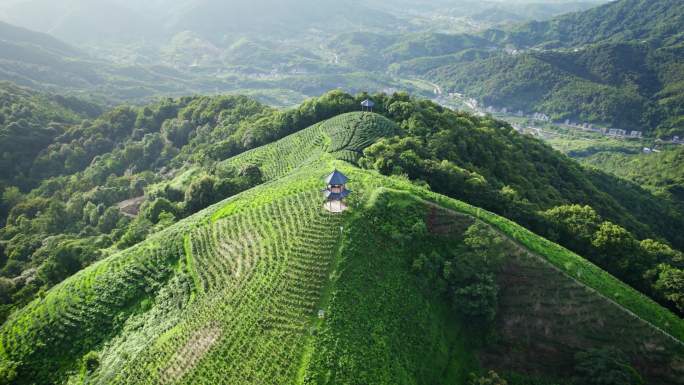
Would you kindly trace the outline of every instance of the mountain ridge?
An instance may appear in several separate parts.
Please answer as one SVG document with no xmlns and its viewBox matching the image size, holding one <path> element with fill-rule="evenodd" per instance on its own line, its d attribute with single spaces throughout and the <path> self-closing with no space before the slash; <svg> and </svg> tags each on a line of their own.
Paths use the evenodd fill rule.
<svg viewBox="0 0 684 385">
<path fill-rule="evenodd" d="M 59 285 L 8 320 L 0 333 L 3 375 L 14 369 L 18 380 L 67 378 L 119 384 L 148 382 L 215 383 L 230 379 L 258 383 L 296 379 L 297 367 L 304 369 L 304 383 L 332 382 L 360 375 L 374 383 L 392 372 L 381 366 L 369 366 L 368 353 L 359 350 L 364 337 L 383 338 L 396 350 L 375 350 L 379 355 L 393 351 L 408 360 L 401 365 L 416 384 L 434 367 L 419 367 L 416 354 L 403 350 L 391 336 L 405 332 L 425 341 L 436 356 L 435 369 L 465 361 L 449 370 L 460 383 L 474 366 L 465 363 L 473 353 L 463 331 L 440 342 L 431 338 L 447 333 L 443 322 L 464 331 L 469 327 L 448 315 L 448 307 L 430 293 L 432 281 L 421 278 L 432 270 L 413 270 L 408 245 L 432 244 L 434 252 L 425 259 L 456 249 L 463 230 L 490 231 L 472 224 L 483 221 L 521 243 L 568 276 L 594 288 L 621 305 L 676 336 L 674 345 L 656 336 L 658 331 L 621 317 L 605 318 L 630 325 L 636 342 L 644 338 L 668 349 L 666 355 L 652 356 L 651 368 L 664 365 L 683 351 L 684 323 L 677 317 L 577 255 L 539 237 L 509 221 L 468 204 L 435 194 L 401 179 L 384 177 L 372 171 L 359 169 L 334 157 L 334 137 L 320 142 L 324 151 L 276 174 L 267 183 L 219 203 L 171 227 L 139 245 L 101 261 Z M 323 174 L 336 167 L 351 177 L 351 212 L 340 217 L 322 211 L 319 190 Z M 508 282 L 506 269 L 526 267 L 544 275 L 552 273 L 522 252 L 508 251 L 502 262 L 506 268 L 492 270 L 513 294 L 514 282 Z M 294 136 L 252 151 L 275 154 L 264 158 L 275 165 L 301 151 Z M 648 365 L 635 359 L 650 359 L 636 352 L 644 346 L 623 338 L 614 341 L 626 348 L 644 374 L 668 384 L 676 374 L 648 370 Z M 395 310 L 404 309 L 405 317 L 426 306 L 442 309 L 424 318 L 414 316 L 404 327 L 390 320 Z M 503 296 L 500 322 L 518 311 L 516 301 L 527 301 L 525 294 Z M 504 342 L 488 351 L 487 357 L 497 357 L 497 349 L 521 342 L 514 334 L 505 333 Z M 71 346 L 62 362 L 46 361 L 50 351 L 66 345 Z M 463 352 L 451 358 L 435 353 L 448 341 Z M 405 295 L 387 296 L 385 286 L 395 287 L 401 281 Z M 362 319 L 383 325 L 384 330 L 370 334 Z M 28 342 L 47 333 L 52 335 L 44 345 Z M 352 367 L 334 366 L 331 357 L 348 360 Z M 311 135 L 312 129 L 327 137 L 326 131 L 315 126 L 295 135 Z M 90 370 L 84 363 L 87 355 L 99 358 Z M 275 357 L 306 357 L 302 360 L 263 359 L 265 354 Z M 573 350 L 596 342 L 564 343 Z M 501 240 L 485 247 L 493 258 Z M 281 291 L 270 291 L 269 282 L 283 284 Z M 562 328 L 562 323 L 548 319 L 547 327 Z M 112 313 L 119 315 L 103 324 L 97 322 Z M 232 341 L 253 346 L 243 352 Z M 266 300 L 260 308 L 242 305 Z M 572 292 L 590 295 L 582 285 Z M 242 360 L 216 361 L 223 357 L 242 357 Z M 293 345 L 273 344 L 277 340 L 293 341 Z M 528 292 L 539 290 L 536 285 L 526 284 Z M 51 325 L 61 325 L 58 332 L 50 333 Z M 103 331 L 90 330 L 96 325 L 106 325 Z M 181 296 L 169 303 L 171 291 Z M 568 306 L 567 300 L 559 298 L 558 306 Z M 178 310 L 163 310 L 175 302 Z M 617 331 L 613 325 L 598 332 Z M 416 322 L 413 334 L 405 327 Z M 325 288 L 333 280 L 329 297 Z M 324 311 L 322 321 L 317 314 L 321 307 Z M 593 336 L 585 326 L 575 326 Z M 374 304 L 384 297 L 382 308 Z M 307 351 L 302 342 L 313 343 Z M 511 363 L 495 366 L 504 370 Z M 360 290 L 361 282 L 371 291 Z M 256 361 L 263 370 L 254 371 Z M 290 351 L 277 347 L 294 346 Z M 421 338 L 419 331 L 431 333 Z"/>
</svg>

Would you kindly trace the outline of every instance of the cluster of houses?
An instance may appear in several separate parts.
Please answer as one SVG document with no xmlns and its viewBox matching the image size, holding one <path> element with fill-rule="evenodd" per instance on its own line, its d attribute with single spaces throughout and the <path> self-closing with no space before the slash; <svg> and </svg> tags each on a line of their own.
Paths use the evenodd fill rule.
<svg viewBox="0 0 684 385">
<path fill-rule="evenodd" d="M 629 132 L 625 130 L 619 129 L 605 129 L 601 131 L 607 136 L 612 137 L 626 138 L 633 139 L 639 139 L 643 137 L 643 133 L 640 131 L 631 131 Z"/>
<path fill-rule="evenodd" d="M 526 117 L 538 122 L 550 123 L 552 118 L 544 113 L 536 112 L 527 116 L 521 109 L 515 112 L 505 107 L 499 109 L 493 106 L 488 106 L 484 108 L 480 108 L 478 101 L 476 99 L 467 97 L 463 94 L 455 92 L 449 92 L 448 97 L 461 99 L 468 107 L 478 112 L 478 115 L 491 114 L 513 115 L 521 118 Z M 643 132 L 636 130 L 626 130 L 614 128 L 606 128 L 598 127 L 590 123 L 576 123 L 566 119 L 564 123 L 559 125 L 569 128 L 595 132 L 609 137 L 621 139 L 643 139 Z M 674 144 L 679 144 L 684 145 L 684 139 L 674 135 L 670 142 Z M 540 129 L 535 127 L 527 127 L 527 130 L 533 133 L 541 134 Z M 512 125 L 518 131 L 522 132 L 526 131 L 523 127 L 517 124 Z M 649 148 L 644 148 L 644 153 L 649 153 L 658 152 L 658 150 Z"/>
<path fill-rule="evenodd" d="M 643 138 L 643 132 L 634 130 L 630 131 L 621 129 L 611 128 L 604 128 L 596 127 L 592 124 L 588 123 L 576 123 L 572 122 L 568 119 L 566 119 L 563 125 L 569 128 L 577 129 L 599 133 L 609 137 L 618 138 L 635 139 L 639 139 Z M 505 108 L 499 109 L 493 106 L 488 106 L 485 110 L 486 113 L 495 114 L 493 113 L 510 114 L 520 117 L 527 117 L 535 121 L 547 123 L 551 122 L 551 118 L 547 115 L 543 113 L 537 112 L 527 116 L 521 111 L 514 113 Z"/>
<path fill-rule="evenodd" d="M 550 122 L 550 120 L 551 120 L 549 116 L 543 113 L 535 113 L 532 115 L 532 119 L 535 120 L 545 122 Z"/>
<path fill-rule="evenodd" d="M 571 128 L 580 129 L 586 131 L 601 132 L 601 129 L 597 127 L 594 127 L 594 125 L 589 123 L 576 123 L 572 122 L 568 119 L 566 119 L 564 123 L 564 125 Z"/>
<path fill-rule="evenodd" d="M 643 132 L 634 130 L 630 131 L 621 129 L 611 128 L 602 128 L 596 127 L 592 124 L 588 123 L 573 123 L 567 118 L 564 123 L 564 126 L 571 128 L 600 133 L 606 136 L 616 138 L 639 139 L 643 138 Z"/>
</svg>

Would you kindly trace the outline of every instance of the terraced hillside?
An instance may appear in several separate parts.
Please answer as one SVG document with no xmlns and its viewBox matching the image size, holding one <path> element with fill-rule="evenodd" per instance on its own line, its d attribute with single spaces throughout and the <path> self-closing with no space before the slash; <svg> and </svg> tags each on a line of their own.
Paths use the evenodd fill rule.
<svg viewBox="0 0 684 385">
<path fill-rule="evenodd" d="M 431 192 L 402 179 L 385 177 L 353 166 L 354 155 L 381 136 L 391 135 L 398 128 L 377 114 L 344 114 L 279 141 L 225 161 L 232 164 L 257 163 L 269 181 L 188 218 L 133 248 L 107 258 L 73 276 L 14 315 L 0 328 L 0 383 L 34 384 L 465 384 L 468 373 L 491 369 L 531 378 L 552 376 L 560 383 L 573 374 L 573 354 L 609 344 L 621 348 L 648 383 L 678 384 L 684 376 L 684 321 L 580 257 L 496 215 Z M 479 255 L 496 261 L 487 263 L 487 272 L 496 278 L 499 305 L 492 326 L 499 338 L 486 339 L 463 307 L 456 307 L 432 266 Z M 338 167 L 350 177 L 350 210 L 341 216 L 324 212 L 320 192 L 324 175 Z M 464 274 L 465 265 L 449 264 L 455 275 Z"/>
<path fill-rule="evenodd" d="M 352 112 L 340 115 L 289 136 L 271 145 L 252 150 L 227 160 L 226 163 L 236 166 L 249 163 L 259 166 L 267 180 L 274 179 L 284 175 L 301 165 L 317 161 L 323 153 L 329 153 L 337 158 L 355 164 L 362 154 L 362 150 L 372 144 L 380 138 L 391 136 L 398 133 L 399 129 L 394 122 L 377 114 Z"/>
</svg>

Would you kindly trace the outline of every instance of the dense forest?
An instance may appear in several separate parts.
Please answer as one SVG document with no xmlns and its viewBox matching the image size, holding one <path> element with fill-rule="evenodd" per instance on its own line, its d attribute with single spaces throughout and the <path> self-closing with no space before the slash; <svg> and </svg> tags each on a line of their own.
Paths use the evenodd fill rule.
<svg viewBox="0 0 684 385">
<path fill-rule="evenodd" d="M 601 170 L 634 182 L 657 195 L 663 195 L 675 201 L 684 201 L 684 183 L 682 163 L 684 148 L 680 145 L 657 141 L 627 141 L 608 138 L 596 138 L 595 134 L 588 137 L 571 134 L 547 140 L 550 145 L 572 158 L 588 166 L 597 168 Z"/>
</svg>

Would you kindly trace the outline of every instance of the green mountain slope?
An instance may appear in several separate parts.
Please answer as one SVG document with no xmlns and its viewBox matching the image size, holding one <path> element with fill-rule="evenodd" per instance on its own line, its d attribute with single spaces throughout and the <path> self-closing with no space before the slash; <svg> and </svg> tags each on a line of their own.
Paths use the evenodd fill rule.
<svg viewBox="0 0 684 385">
<path fill-rule="evenodd" d="M 625 42 L 641 40 L 657 41 L 662 45 L 675 45 L 683 42 L 684 36 L 681 27 L 684 22 L 684 4 L 678 1 L 662 0 L 619 0 L 581 12 L 567 14 L 547 21 L 527 23 L 511 30 L 503 41 L 521 47 L 538 45 L 572 47 L 591 43 L 604 42 Z"/>
<path fill-rule="evenodd" d="M 81 54 L 77 49 L 57 39 L 45 34 L 31 31 L 26 29 L 14 26 L 4 22 L 0 22 L 0 39 L 9 42 L 26 46 L 33 46 L 35 49 L 39 47 L 47 51 L 67 56 L 80 56 Z"/>
<path fill-rule="evenodd" d="M 668 149 L 660 153 L 646 154 L 607 149 L 603 151 L 598 150 L 594 153 L 580 154 L 576 156 L 578 160 L 637 183 L 655 192 L 667 195 L 684 202 L 684 171 L 681 166 L 684 159 L 684 149 L 680 148 Z"/>
<path fill-rule="evenodd" d="M 265 171 L 266 183 L 203 210 L 130 249 L 115 254 L 74 275 L 10 317 L 0 330 L 0 380 L 11 383 L 194 384 L 296 384 L 347 383 L 402 384 L 464 383 L 468 373 L 487 369 L 554 377 L 559 381 L 574 374 L 572 354 L 608 344 L 621 348 L 648 383 L 677 384 L 684 355 L 684 321 L 580 257 L 494 214 L 431 192 L 400 178 L 388 178 L 343 161 L 375 139 L 391 134 L 397 127 L 381 116 L 359 113 L 339 116 L 278 141 L 226 161 L 234 164 L 257 162 Z M 323 177 L 335 167 L 350 176 L 350 210 L 341 216 L 324 212 L 320 192 Z M 494 304 L 481 309 L 461 295 L 479 284 L 495 289 Z M 487 324 L 501 336 L 488 343 Z"/>
<path fill-rule="evenodd" d="M 484 34 L 492 43 L 517 49 L 516 53 L 503 53 L 469 61 L 455 60 L 449 64 L 425 68 L 423 75 L 451 90 L 476 97 L 484 104 L 529 112 L 544 112 L 556 120 L 570 120 L 597 123 L 630 130 L 651 131 L 660 136 L 677 135 L 683 132 L 680 92 L 675 91 L 682 88 L 682 36 L 681 27 L 684 23 L 684 8 L 682 3 L 665 0 L 652 1 L 620 0 L 590 10 L 558 17 L 549 21 L 527 23 L 509 30 L 490 30 Z"/>
<path fill-rule="evenodd" d="M 681 113 L 676 105 L 676 95 L 669 95 L 664 90 L 666 84 L 670 87 L 681 81 L 676 68 L 680 65 L 670 55 L 641 44 L 611 44 L 591 47 L 579 52 L 552 52 L 530 53 L 517 56 L 497 55 L 487 59 L 440 67 L 431 72 L 431 77 L 450 88 L 474 95 L 482 95 L 481 99 L 485 105 L 504 106 L 511 110 L 544 111 L 556 120 L 570 119 L 574 121 L 595 122 L 625 129 L 640 130 L 651 127 L 662 126 L 662 134 L 668 134 L 667 128 L 678 127 L 677 118 Z M 674 96 L 675 100 L 666 100 Z"/>
<path fill-rule="evenodd" d="M 6 82 L 0 82 L 0 153 L 4 155 L 0 159 L 0 168 L 4 171 L 0 176 L 0 191 L 10 185 L 20 186 L 27 182 L 29 171 L 38 154 L 56 140 L 66 129 L 70 125 L 81 121 L 85 118 L 95 117 L 101 113 L 100 107 L 72 97 L 65 97 L 46 94 L 25 89 Z"/>
<path fill-rule="evenodd" d="M 666 197 L 655 196 L 636 185 L 598 171 L 588 170 L 535 139 L 519 134 L 502 122 L 445 109 L 428 101 L 410 98 L 407 94 L 374 95 L 377 114 L 352 113 L 368 95 L 351 96 L 338 91 L 310 100 L 293 110 L 279 111 L 242 96 L 168 98 L 146 107 L 120 107 L 94 120 L 71 125 L 33 161 L 27 183 L 4 189 L 1 209 L 7 225 L 0 230 L 0 316 L 1 320 L 24 306 L 41 293 L 98 260 L 143 241 L 147 237 L 212 204 L 297 169 L 301 163 L 317 158 L 321 153 L 332 152 L 335 157 L 388 175 L 405 176 L 444 195 L 493 211 L 584 256 L 673 311 L 684 312 L 675 282 L 669 282 L 667 267 L 680 271 L 683 227 L 681 208 Z M 293 133 L 287 140 L 263 150 L 250 150 Z M 579 229 L 573 223 L 577 204 L 584 207 Z"/>
</svg>

